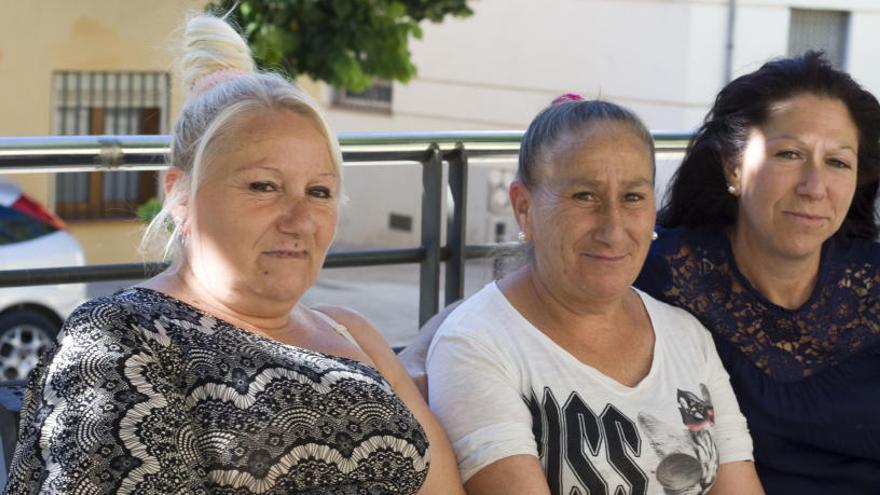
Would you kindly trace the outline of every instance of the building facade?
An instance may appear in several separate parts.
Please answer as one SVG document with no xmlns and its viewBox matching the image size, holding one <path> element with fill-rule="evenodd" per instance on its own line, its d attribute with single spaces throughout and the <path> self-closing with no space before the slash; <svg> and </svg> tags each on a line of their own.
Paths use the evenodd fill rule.
<svg viewBox="0 0 880 495">
<path fill-rule="evenodd" d="M 175 33 L 179 32 L 187 12 L 202 9 L 206 0 L 126 0 L 32 1 L 0 0 L 0 96 L 0 136 L 21 136 L 96 134 L 165 134 L 181 104 L 184 93 L 174 71 Z M 134 216 L 137 206 L 157 194 L 155 173 L 96 172 L 69 174 L 17 174 L 6 178 L 20 184 L 27 193 L 56 211 L 66 222 L 85 250 L 87 262 L 91 264 L 137 261 L 141 259 L 137 251 L 142 225 Z"/>
<path fill-rule="evenodd" d="M 472 17 L 424 25 L 424 37 L 411 43 L 412 55 L 420 74 L 407 84 L 382 82 L 362 93 L 352 93 L 304 80 L 300 83 L 326 106 L 332 126 L 339 132 L 397 132 L 523 129 L 539 109 L 561 94 L 572 91 L 621 103 L 637 112 L 653 130 L 690 131 L 698 125 L 719 88 L 730 78 L 754 69 L 769 58 L 799 53 L 808 48 L 824 48 L 833 61 L 874 92 L 880 94 L 880 59 L 874 50 L 880 43 L 880 3 L 875 0 L 496 0 L 474 0 Z M 173 69 L 177 38 L 186 12 L 200 10 L 206 0 L 84 0 L 76 2 L 0 0 L 0 115 L 0 136 L 24 136 L 62 134 L 138 134 L 167 133 L 185 95 Z M 132 216 L 137 206 L 156 194 L 156 176 L 149 173 L 82 173 L 14 175 L 27 192 L 59 212 L 83 244 L 89 264 L 138 261 L 137 245 L 142 225 Z M 342 208 L 338 247 L 411 246 L 419 243 L 420 169 L 412 165 L 353 167 L 346 169 L 348 204 Z M 472 163 L 469 193 L 468 242 L 512 240 L 517 232 L 506 202 L 506 187 L 513 176 L 514 162 Z M 674 159 L 661 162 L 657 183 L 662 185 L 678 164 Z"/>
<path fill-rule="evenodd" d="M 329 111 L 331 123 L 340 132 L 403 132 L 457 130 L 524 129 L 533 116 L 557 96 L 570 91 L 610 100 L 632 108 L 653 130 L 692 131 L 698 126 L 721 86 L 733 77 L 755 69 L 768 59 L 801 53 L 809 48 L 824 49 L 835 64 L 845 69 L 875 94 L 880 94 L 880 2 L 873 0 L 552 0 L 539 3 L 531 0 L 481 0 L 470 3 L 476 14 L 467 19 L 451 19 L 439 25 L 424 25 L 424 38 L 412 44 L 412 53 L 420 74 L 407 84 L 379 83 L 379 88 L 353 95 L 322 85 L 319 92 Z M 349 242 L 384 237 L 396 241 L 406 234 L 390 227 L 389 215 L 412 215 L 415 226 L 405 242 L 418 243 L 418 195 L 394 194 L 398 177 L 414 172 L 391 167 L 383 171 L 371 170 L 369 189 L 362 185 L 367 177 L 351 177 L 348 183 L 354 212 L 369 203 L 372 216 L 341 224 L 341 240 L 346 241 L 346 231 L 359 233 Z M 498 196 L 512 176 L 513 163 L 484 165 L 471 168 L 468 239 L 474 243 L 494 240 L 501 222 L 505 239 L 512 240 L 516 232 L 507 206 L 499 206 Z M 658 170 L 659 190 L 678 164 L 676 159 L 662 161 Z M 383 209 L 376 202 L 391 195 L 396 200 Z"/>
<path fill-rule="evenodd" d="M 771 58 L 799 53 L 808 48 L 824 48 L 832 60 L 875 93 L 880 92 L 880 61 L 875 48 L 880 42 L 880 1 L 863 0 L 552 0 L 543 3 L 526 0 L 479 0 L 471 3 L 475 13 L 472 17 L 425 25 L 423 39 L 412 43 L 413 60 L 420 73 L 411 82 L 390 84 L 390 90 L 373 92 L 367 99 L 385 99 L 384 105 L 358 107 L 340 101 L 333 88 L 324 87 L 322 98 L 331 108 L 332 123 L 342 132 L 436 131 L 442 129 L 522 129 L 540 108 L 560 94 L 573 91 L 618 102 L 636 111 L 651 128 L 677 131 L 695 129 L 720 87 L 731 77 L 750 71 Z"/>
</svg>

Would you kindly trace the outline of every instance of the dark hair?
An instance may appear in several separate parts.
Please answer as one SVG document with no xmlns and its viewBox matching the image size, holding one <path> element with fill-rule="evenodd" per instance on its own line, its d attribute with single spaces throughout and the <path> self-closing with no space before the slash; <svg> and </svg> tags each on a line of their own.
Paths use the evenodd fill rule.
<svg viewBox="0 0 880 495">
<path fill-rule="evenodd" d="M 664 205 L 658 214 L 658 223 L 665 227 L 712 225 L 727 225 L 735 223 L 738 209 L 737 198 L 727 192 L 727 185 L 723 170 L 723 163 L 739 161 L 752 129 L 765 123 L 769 116 L 771 105 L 785 99 L 804 94 L 809 94 L 836 99 L 845 104 L 858 130 L 859 141 L 857 187 L 853 201 L 839 231 L 843 236 L 875 239 L 880 231 L 874 209 L 880 174 L 880 102 L 846 73 L 832 68 L 821 52 L 810 51 L 799 57 L 778 59 L 766 63 L 758 70 L 735 79 L 721 90 L 703 123 L 692 139 L 682 163 L 671 180 Z"/>
<path fill-rule="evenodd" d="M 653 167 L 654 169 L 654 144 L 651 134 L 639 118 L 631 111 L 614 103 L 598 100 L 584 100 L 571 93 L 556 99 L 554 103 L 544 109 L 533 119 L 523 137 L 521 142 L 517 175 L 518 179 L 529 188 L 534 186 L 537 167 L 549 147 L 551 147 L 561 138 L 593 124 L 605 122 L 615 122 L 624 124 L 632 128 L 636 135 L 643 140 L 649 149 Z"/>
</svg>

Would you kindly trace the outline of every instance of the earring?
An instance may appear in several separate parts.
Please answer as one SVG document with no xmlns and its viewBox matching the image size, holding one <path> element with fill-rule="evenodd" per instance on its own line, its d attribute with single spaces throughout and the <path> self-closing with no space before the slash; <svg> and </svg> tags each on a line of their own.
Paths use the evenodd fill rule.
<svg viewBox="0 0 880 495">
<path fill-rule="evenodd" d="M 523 231 L 519 231 L 516 236 L 518 241 L 521 243 L 523 243 L 527 241 L 527 237 L 525 233 Z"/>
<path fill-rule="evenodd" d="M 174 217 L 174 222 L 181 237 L 186 237 L 188 234 L 188 229 L 184 222 L 179 218 L 181 217 Z"/>
<path fill-rule="evenodd" d="M 657 232 L 655 231 L 653 232 L 652 233 L 651 240 L 653 241 L 657 240 L 659 236 Z"/>
<path fill-rule="evenodd" d="M 736 194 L 736 188 L 732 185 L 728 185 L 727 188 L 727 192 L 735 196 Z"/>
</svg>

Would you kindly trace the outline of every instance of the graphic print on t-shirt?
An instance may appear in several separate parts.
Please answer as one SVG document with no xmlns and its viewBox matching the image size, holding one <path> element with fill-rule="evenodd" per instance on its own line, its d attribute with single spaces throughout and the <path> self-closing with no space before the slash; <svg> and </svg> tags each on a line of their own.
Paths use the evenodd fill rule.
<svg viewBox="0 0 880 495">
<path fill-rule="evenodd" d="M 640 495 L 648 493 L 649 476 L 642 467 L 642 429 L 659 460 L 654 471 L 656 479 L 666 494 L 677 495 L 704 494 L 717 477 L 718 453 L 708 428 L 714 424 L 714 410 L 707 387 L 700 383 L 701 397 L 689 391 L 677 390 L 677 400 L 684 427 L 667 424 L 649 413 L 639 412 L 636 422 L 610 403 L 598 414 L 574 391 L 561 406 L 550 387 L 545 387 L 540 401 L 535 395 L 524 399 L 532 415 L 532 429 L 551 493 L 561 495 L 607 494 L 612 495 Z M 565 468 L 573 474 L 576 484 L 565 486 Z"/>
<path fill-rule="evenodd" d="M 648 413 L 642 412 L 638 414 L 638 424 L 647 434 L 648 440 L 660 459 L 656 472 L 657 479 L 667 494 L 676 495 L 703 494 L 714 483 L 717 473 L 719 462 L 718 452 L 708 428 L 714 424 L 714 409 L 708 389 L 704 384 L 700 384 L 701 398 L 692 392 L 679 390 L 677 396 L 684 429 L 667 424 Z"/>
</svg>

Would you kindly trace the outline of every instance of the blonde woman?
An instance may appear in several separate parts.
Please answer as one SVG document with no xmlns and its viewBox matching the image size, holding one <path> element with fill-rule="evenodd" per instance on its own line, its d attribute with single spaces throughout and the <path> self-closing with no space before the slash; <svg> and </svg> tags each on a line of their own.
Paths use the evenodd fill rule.
<svg viewBox="0 0 880 495">
<path fill-rule="evenodd" d="M 356 313 L 340 308 L 309 309 L 298 302 L 317 276 L 335 232 L 341 185 L 341 154 L 333 135 L 314 103 L 282 77 L 255 71 L 249 50 L 239 35 L 220 19 L 200 15 L 187 23 L 183 68 L 190 93 L 174 131 L 169 170 L 163 181 L 168 200 L 146 234 L 145 244 L 162 241 L 170 223 L 174 230 L 164 247 L 173 264 L 165 272 L 137 286 L 84 304 L 68 319 L 58 345 L 33 376 L 23 408 L 20 441 L 11 470 L 8 493 L 200 493 L 237 494 L 326 493 L 365 494 L 462 493 L 462 488 L 447 439 L 382 336 Z"/>
</svg>

